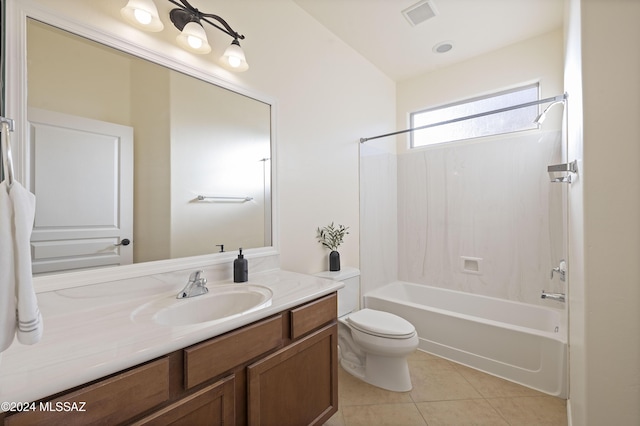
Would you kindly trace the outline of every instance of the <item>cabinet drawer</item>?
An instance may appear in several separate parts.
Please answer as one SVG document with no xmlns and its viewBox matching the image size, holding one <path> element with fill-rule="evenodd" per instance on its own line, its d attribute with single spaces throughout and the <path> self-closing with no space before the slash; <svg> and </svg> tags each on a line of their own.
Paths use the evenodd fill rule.
<svg viewBox="0 0 640 426">
<path fill-rule="evenodd" d="M 185 373 L 185 388 L 189 389 L 210 379 L 220 375 L 268 351 L 279 347 L 283 345 L 282 330 L 282 314 L 276 316 L 203 343 L 191 347 L 184 350 Z"/>
<path fill-rule="evenodd" d="M 169 396 L 169 358 L 163 358 L 80 389 L 50 401 L 40 403 L 38 407 L 44 407 L 36 411 L 26 412 L 7 417 L 5 421 L 5 425 L 50 425 L 54 424 L 75 425 L 102 424 L 119 424 L 168 400 Z M 59 407 L 63 410 L 68 407 L 70 411 L 55 411 Z"/>
<path fill-rule="evenodd" d="M 235 376 L 232 375 L 224 379 L 206 387 L 174 403 L 131 425 L 134 426 L 178 425 L 232 425 L 236 424 L 234 399 L 235 385 Z"/>
<path fill-rule="evenodd" d="M 337 316 L 337 293 L 333 293 L 329 295 L 310 303 L 291 310 L 291 323 L 290 338 L 296 339 L 332 321 L 336 320 Z"/>
</svg>

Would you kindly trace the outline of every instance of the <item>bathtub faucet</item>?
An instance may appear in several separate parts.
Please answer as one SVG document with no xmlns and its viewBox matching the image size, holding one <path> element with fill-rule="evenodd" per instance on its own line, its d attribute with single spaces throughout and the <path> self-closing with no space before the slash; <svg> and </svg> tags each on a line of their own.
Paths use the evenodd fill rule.
<svg viewBox="0 0 640 426">
<path fill-rule="evenodd" d="M 547 292 L 543 290 L 542 293 L 541 298 L 544 299 L 548 299 L 555 300 L 561 302 L 565 302 L 565 294 L 563 293 L 547 293 Z"/>
<path fill-rule="evenodd" d="M 561 260 L 559 266 L 556 267 L 551 270 L 550 278 L 553 279 L 554 275 L 554 273 L 558 273 L 560 275 L 560 279 L 562 282 L 566 281 L 566 262 L 565 260 Z"/>
</svg>

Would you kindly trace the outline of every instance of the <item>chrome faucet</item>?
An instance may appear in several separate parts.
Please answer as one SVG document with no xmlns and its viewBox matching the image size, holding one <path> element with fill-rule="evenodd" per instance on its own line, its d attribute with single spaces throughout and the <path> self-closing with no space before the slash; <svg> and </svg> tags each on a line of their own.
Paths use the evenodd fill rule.
<svg viewBox="0 0 640 426">
<path fill-rule="evenodd" d="M 205 294 L 208 292 L 208 288 L 206 287 L 207 279 L 202 277 L 203 271 L 201 270 L 197 270 L 190 274 L 189 280 L 185 287 L 178 293 L 177 298 L 179 299 L 184 298 L 188 298 L 197 296 Z"/>
<path fill-rule="evenodd" d="M 547 293 L 547 292 L 543 290 L 542 293 L 541 298 L 544 299 L 548 299 L 555 300 L 561 302 L 565 302 L 565 294 L 563 293 Z"/>
</svg>

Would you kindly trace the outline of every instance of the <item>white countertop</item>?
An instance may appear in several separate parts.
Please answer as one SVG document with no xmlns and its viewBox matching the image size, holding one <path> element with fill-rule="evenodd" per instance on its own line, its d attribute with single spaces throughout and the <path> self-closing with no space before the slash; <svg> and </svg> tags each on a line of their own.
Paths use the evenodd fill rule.
<svg viewBox="0 0 640 426">
<path fill-rule="evenodd" d="M 223 321 L 215 321 L 185 326 L 163 326 L 151 321 L 135 320 L 132 314 L 139 307 L 155 299 L 177 294 L 184 286 L 188 277 L 183 271 L 41 293 L 37 295 L 44 322 L 43 339 L 33 346 L 22 345 L 16 339 L 11 347 L 0 354 L 0 402 L 27 402 L 34 401 L 139 364 L 221 334 L 287 309 L 333 292 L 342 287 L 342 283 L 314 276 L 279 270 L 251 274 L 248 283 L 269 287 L 273 293 L 272 304 L 265 308 Z M 210 286 L 234 284 L 229 280 L 207 284 Z"/>
</svg>

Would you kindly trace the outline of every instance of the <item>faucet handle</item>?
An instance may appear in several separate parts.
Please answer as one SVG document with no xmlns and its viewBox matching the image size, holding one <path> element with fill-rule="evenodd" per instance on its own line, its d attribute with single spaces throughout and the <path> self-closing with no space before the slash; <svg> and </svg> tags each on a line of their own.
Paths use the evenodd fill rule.
<svg viewBox="0 0 640 426">
<path fill-rule="evenodd" d="M 201 277 L 204 272 L 202 271 L 204 270 L 197 270 L 193 272 L 192 272 L 189 277 L 189 281 L 192 282 L 200 281 L 202 278 Z M 206 279 L 204 279 L 205 281 L 206 283 Z"/>
<path fill-rule="evenodd" d="M 560 261 L 559 266 L 556 267 L 551 269 L 551 271 L 550 278 L 553 279 L 554 275 L 554 273 L 558 273 L 560 276 L 560 280 L 564 282 L 566 279 L 566 262 L 564 259 Z"/>
</svg>

